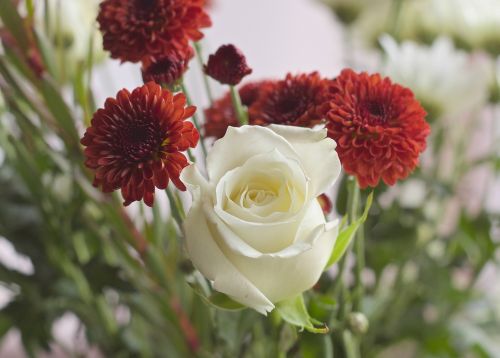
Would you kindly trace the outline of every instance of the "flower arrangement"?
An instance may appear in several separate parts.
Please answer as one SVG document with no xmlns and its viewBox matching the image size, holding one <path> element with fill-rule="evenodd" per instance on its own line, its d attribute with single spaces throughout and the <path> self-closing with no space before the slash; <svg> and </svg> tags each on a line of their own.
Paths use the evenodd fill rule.
<svg viewBox="0 0 500 358">
<path fill-rule="evenodd" d="M 91 346 L 104 356 L 205 357 L 327 357 L 456 356 L 462 352 L 494 356 L 500 352 L 493 337 L 500 335 L 500 307 L 476 286 L 486 269 L 494 269 L 498 253 L 498 214 L 482 203 L 471 209 L 466 184 L 478 169 L 498 178 L 497 140 L 477 155 L 467 145 L 482 112 L 499 113 L 491 103 L 498 100 L 500 71 L 491 59 L 497 38 L 473 21 L 467 21 L 468 29 L 479 27 L 477 35 L 452 24 L 440 31 L 437 12 L 426 20 L 401 21 L 421 8 L 437 6 L 434 1 L 327 1 L 354 43 L 373 44 L 367 38 L 380 40 L 376 71 L 358 59 L 332 77 L 316 72 L 288 73 L 283 77 L 256 79 L 244 51 L 233 44 L 223 44 L 206 58 L 202 54 L 203 31 L 212 25 L 207 0 L 106 0 L 81 4 L 83 10 L 67 10 L 91 15 L 80 34 L 64 16 L 62 2 L 0 1 L 2 52 L 0 56 L 0 158 L 1 237 L 31 263 L 30 272 L 19 272 L 0 263 L 0 282 L 12 298 L 0 309 L 0 333 L 18 329 L 28 355 L 54 350 L 57 343 L 50 328 L 59 317 L 70 313 L 82 328 L 86 348 L 68 347 L 69 354 L 89 354 Z M 96 105 L 92 83 L 92 71 L 105 53 L 112 59 L 136 64 L 143 83 L 110 94 L 103 105 Z M 209 105 L 204 108 L 189 92 L 187 72 L 203 81 Z M 479 301 L 492 312 L 487 331 L 469 309 Z M 375 6 L 387 18 L 365 34 Z M 216 83 L 227 92 L 215 99 L 210 88 Z M 432 37 L 432 45 L 417 43 L 424 35 Z M 484 330 L 484 338 L 474 338 L 471 331 Z"/>
</svg>

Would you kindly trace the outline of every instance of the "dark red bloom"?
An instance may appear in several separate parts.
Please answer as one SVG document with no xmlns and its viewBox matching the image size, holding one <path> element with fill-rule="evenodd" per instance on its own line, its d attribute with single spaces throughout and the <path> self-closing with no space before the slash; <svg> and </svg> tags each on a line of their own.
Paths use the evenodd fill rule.
<svg viewBox="0 0 500 358">
<path fill-rule="evenodd" d="M 205 73 L 219 82 L 223 84 L 234 85 L 232 86 L 239 84 L 244 77 L 252 73 L 252 69 L 247 64 L 244 54 L 237 48 L 233 44 L 219 46 L 221 47 L 213 54 L 209 56 L 207 64 L 204 67 Z"/>
<path fill-rule="evenodd" d="M 181 54 L 177 54 L 173 53 L 162 56 L 158 58 L 146 58 L 143 62 L 141 70 L 144 83 L 151 81 L 158 83 L 156 84 L 171 86 L 179 82 L 183 75 L 187 70 L 189 61 L 194 55 L 192 49 L 189 53 Z"/>
<path fill-rule="evenodd" d="M 85 146 L 86 166 L 95 171 L 94 185 L 101 188 L 104 192 L 110 192 L 120 188 L 126 205 L 143 199 L 147 205 L 153 206 L 155 187 L 165 190 L 170 179 L 181 190 L 186 190 L 185 185 L 179 180 L 180 172 L 189 163 L 182 153 L 190 147 L 195 147 L 199 138 L 199 134 L 191 122 L 186 121 L 197 109 L 193 106 L 186 106 L 186 98 L 184 94 L 174 94 L 154 83 L 150 82 L 129 93 L 125 88 L 118 92 L 116 99 L 108 97 L 103 108 L 95 113 L 90 126 L 80 142 Z"/>
<path fill-rule="evenodd" d="M 389 78 L 383 78 L 378 74 L 370 75 L 366 73 L 358 74 L 347 68 L 334 80 L 332 89 L 333 93 L 327 118 L 328 135 L 338 143 L 337 151 L 346 172 L 357 177 L 360 186 L 364 188 L 368 186 L 375 187 L 381 179 L 388 185 L 393 185 L 398 180 L 407 177 L 417 165 L 419 160 L 419 155 L 426 147 L 426 138 L 430 132 L 430 128 L 425 119 L 426 113 L 414 96 L 411 90 L 397 84 L 393 84 Z"/>
<path fill-rule="evenodd" d="M 311 127 L 321 122 L 324 118 L 328 106 L 326 105 L 329 93 L 329 86 L 330 82 L 320 77 L 320 75 L 316 72 L 309 74 L 292 75 L 288 74 L 284 80 L 274 82 L 273 84 L 265 87 L 259 94 L 258 98 L 249 108 L 249 115 L 251 119 L 251 123 L 257 125 L 278 124 Z"/>
<path fill-rule="evenodd" d="M 103 48 L 111 53 L 111 57 L 123 61 L 138 62 L 149 56 L 158 58 L 171 53 L 185 53 L 189 47 L 189 40 L 198 41 L 204 36 L 199 30 L 212 24 L 204 8 L 205 0 L 104 0 L 100 5 L 100 11 L 97 18 L 103 37 Z"/>
<path fill-rule="evenodd" d="M 325 215 L 329 214 L 332 210 L 333 207 L 330 198 L 325 194 L 321 194 L 321 195 L 317 197 L 317 199 Z"/>
<path fill-rule="evenodd" d="M 240 124 L 236 116 L 229 91 L 224 97 L 214 102 L 212 106 L 204 110 L 206 120 L 204 126 L 205 136 L 210 137 L 220 138 L 224 136 L 228 126 L 238 127 Z M 256 100 L 258 95 L 262 88 L 272 82 L 268 81 L 260 81 L 246 84 L 239 88 L 239 94 L 243 105 L 248 107 Z"/>
</svg>

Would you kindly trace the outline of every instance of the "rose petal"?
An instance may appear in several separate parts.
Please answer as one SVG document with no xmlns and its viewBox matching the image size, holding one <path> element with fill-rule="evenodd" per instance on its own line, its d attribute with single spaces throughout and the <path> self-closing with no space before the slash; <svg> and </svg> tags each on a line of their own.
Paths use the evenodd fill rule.
<svg viewBox="0 0 500 358">
<path fill-rule="evenodd" d="M 207 169 L 209 176 L 211 182 L 217 183 L 224 174 L 233 169 L 242 165 L 250 158 L 256 155 L 271 151 L 276 149 L 287 158 L 294 159 L 300 163 L 299 156 L 292 146 L 282 137 L 265 127 L 247 125 L 240 127 L 228 127 L 227 131 L 224 137 L 215 142 L 207 157 Z"/>
<path fill-rule="evenodd" d="M 305 237 L 278 253 L 257 255 L 241 246 L 242 240 L 236 246 L 237 236 L 221 226 L 217 227 L 218 233 L 227 245 L 219 245 L 224 254 L 239 271 L 249 280 L 272 302 L 277 302 L 294 296 L 312 287 L 317 281 L 322 273 L 329 258 L 338 235 L 338 219 L 337 221 L 319 225 L 311 230 L 304 230 Z M 320 205 L 317 210 L 321 213 Z"/>
<path fill-rule="evenodd" d="M 230 296 L 235 300 L 243 304 L 252 308 L 265 315 L 269 312 L 274 309 L 274 305 L 245 277 L 236 269 L 226 257 L 217 244 L 211 232 L 212 231 L 206 220 L 202 207 L 202 193 L 207 189 L 208 184 L 195 167 L 192 165 L 185 168 L 182 174 L 182 180 L 186 183 L 194 198 L 193 204 L 190 211 L 185 220 L 184 225 L 186 240 L 186 249 L 194 264 L 201 273 L 211 281 L 214 289 Z"/>
<path fill-rule="evenodd" d="M 327 129 L 313 129 L 290 126 L 274 125 L 270 125 L 269 128 L 287 140 L 298 154 L 300 158 L 300 162 L 304 169 L 306 174 L 311 180 L 312 184 L 311 193 L 315 198 L 327 190 L 336 181 L 340 174 L 341 168 L 341 164 L 336 151 L 335 152 L 336 145 L 335 141 L 327 137 Z"/>
</svg>

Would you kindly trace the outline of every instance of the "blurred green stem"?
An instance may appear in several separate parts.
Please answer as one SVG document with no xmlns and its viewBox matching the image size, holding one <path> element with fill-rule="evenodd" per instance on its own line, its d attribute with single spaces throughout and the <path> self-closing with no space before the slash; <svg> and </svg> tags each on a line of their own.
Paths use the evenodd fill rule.
<svg viewBox="0 0 500 358">
<path fill-rule="evenodd" d="M 401 15 L 401 11 L 404 0 L 393 0 L 392 3 L 392 15 L 390 19 L 390 24 L 389 28 L 395 40 L 400 40 L 400 35 Z"/>
<path fill-rule="evenodd" d="M 204 63 L 202 53 L 201 45 L 199 42 L 195 42 L 194 45 L 198 62 L 203 73 L 202 77 L 206 91 L 210 104 L 211 106 L 213 103 L 213 97 L 209 81 L 208 76 L 204 74 Z"/>
<path fill-rule="evenodd" d="M 356 256 L 355 277 L 355 287 L 353 297 L 353 311 L 362 311 L 362 302 L 364 294 L 364 289 L 362 279 L 362 275 L 365 265 L 365 246 L 364 242 L 365 238 L 364 231 L 364 224 L 361 224 L 356 233 L 354 240 L 355 252 Z M 356 180 L 353 189 L 355 191 L 354 196 L 359 203 L 360 189 Z M 357 219 L 358 213 L 357 208 L 353 208 L 356 212 L 351 213 L 352 222 Z"/>
<path fill-rule="evenodd" d="M 183 213 L 183 208 L 178 204 L 180 204 L 178 199 L 171 188 L 167 187 L 166 191 L 168 198 L 171 211 L 171 214 L 174 219 L 179 227 L 179 229 L 182 229 Z"/>
<path fill-rule="evenodd" d="M 246 111 L 241 102 L 241 99 L 237 89 L 236 90 L 235 86 L 230 86 L 230 89 L 233 106 L 235 110 L 239 123 L 242 125 L 248 124 L 248 115 Z"/>
<path fill-rule="evenodd" d="M 207 150 L 205 145 L 203 136 L 201 130 L 198 114 L 195 112 L 192 117 L 194 125 L 200 134 L 200 143 L 203 154 L 205 161 L 207 154 Z M 190 96 L 185 85 L 184 81 L 182 81 L 181 86 L 182 91 L 186 97 L 188 105 L 192 105 L 192 101 Z"/>
</svg>

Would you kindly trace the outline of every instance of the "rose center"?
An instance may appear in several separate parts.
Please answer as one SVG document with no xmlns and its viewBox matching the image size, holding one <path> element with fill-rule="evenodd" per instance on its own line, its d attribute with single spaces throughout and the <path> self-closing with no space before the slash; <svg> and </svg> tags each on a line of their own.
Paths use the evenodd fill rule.
<svg viewBox="0 0 500 358">
<path fill-rule="evenodd" d="M 264 206 L 270 204 L 276 197 L 276 193 L 270 190 L 260 189 L 248 189 L 243 200 L 243 206 L 247 208 L 254 206 Z"/>
</svg>

